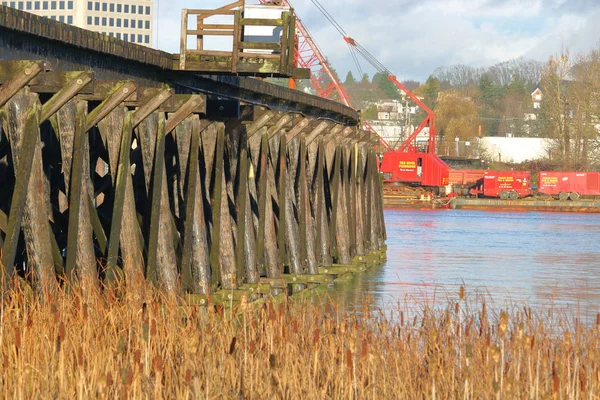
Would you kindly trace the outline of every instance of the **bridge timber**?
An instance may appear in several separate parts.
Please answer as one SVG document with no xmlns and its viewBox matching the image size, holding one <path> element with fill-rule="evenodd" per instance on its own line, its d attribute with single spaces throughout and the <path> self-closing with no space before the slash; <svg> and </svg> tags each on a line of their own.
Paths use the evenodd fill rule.
<svg viewBox="0 0 600 400">
<path fill-rule="evenodd" d="M 246 294 L 296 292 L 383 261 L 385 254 L 382 188 L 373 147 L 379 139 L 361 130 L 357 112 L 338 103 L 243 76 L 229 74 L 204 75 L 199 72 L 178 70 L 176 56 L 5 7 L 0 6 L 0 183 L 0 232 L 4 291 L 19 280 L 28 282 L 39 295 L 47 295 L 66 282 L 78 282 L 85 290 L 146 279 L 170 293 L 188 294 L 190 302 L 239 298 Z"/>
</svg>

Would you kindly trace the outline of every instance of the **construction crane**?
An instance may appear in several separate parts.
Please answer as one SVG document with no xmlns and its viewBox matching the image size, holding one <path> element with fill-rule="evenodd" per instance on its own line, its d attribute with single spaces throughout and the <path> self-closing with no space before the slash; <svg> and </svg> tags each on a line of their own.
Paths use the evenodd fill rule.
<svg viewBox="0 0 600 400">
<path fill-rule="evenodd" d="M 450 167 L 436 155 L 436 117 L 434 112 L 420 99 L 398 81 L 395 75 L 374 56 L 354 39 L 350 37 L 335 19 L 318 0 L 310 0 L 340 34 L 348 45 L 357 67 L 361 72 L 358 56 L 362 57 L 380 73 L 385 74 L 390 82 L 409 97 L 416 105 L 426 113 L 426 117 L 401 145 L 396 151 L 388 147 L 387 148 L 380 166 L 380 171 L 383 175 L 384 181 L 390 183 L 402 182 L 434 187 L 442 187 L 448 184 Z M 416 139 L 425 128 L 429 128 L 427 144 L 424 148 L 417 145 Z M 322 59 L 326 66 L 326 61 L 319 49 L 315 46 L 316 57 Z M 330 79 L 337 82 L 337 78 L 331 74 Z M 282 0 L 286 5 L 290 6 L 289 0 Z M 303 31 L 307 32 L 302 23 Z M 343 87 L 339 82 L 338 86 Z"/>
<path fill-rule="evenodd" d="M 337 101 L 349 107 L 353 107 L 346 90 L 333 70 L 323 53 L 298 15 L 294 12 L 296 17 L 297 39 L 295 60 L 298 68 L 308 68 L 311 72 L 309 82 L 317 96 Z M 381 145 L 386 151 L 391 150 L 391 147 L 367 121 L 362 121 L 362 126 L 364 130 L 374 133 L 379 139 Z M 260 4 L 281 5 L 289 7 L 293 10 L 293 6 L 289 0 L 259 0 Z M 295 82 L 290 78 L 290 87 L 295 87 Z"/>
</svg>

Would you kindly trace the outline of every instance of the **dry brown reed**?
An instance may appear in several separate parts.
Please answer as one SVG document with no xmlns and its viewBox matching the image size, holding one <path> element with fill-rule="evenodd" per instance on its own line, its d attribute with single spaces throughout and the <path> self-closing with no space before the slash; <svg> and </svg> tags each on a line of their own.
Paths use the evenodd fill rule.
<svg viewBox="0 0 600 400">
<path fill-rule="evenodd" d="M 392 318 L 366 304 L 361 312 L 347 313 L 329 301 L 318 304 L 288 300 L 280 304 L 267 303 L 257 306 L 250 304 L 232 308 L 183 306 L 146 288 L 144 297 L 97 296 L 85 298 L 78 292 L 58 293 L 48 301 L 36 300 L 21 292 L 10 295 L 3 305 L 0 324 L 0 395 L 4 398 L 115 398 L 306 399 L 476 398 L 587 399 L 597 398 L 600 390 L 600 320 L 587 324 L 533 312 L 527 308 L 514 308 L 493 314 L 482 301 L 474 308 L 462 290 L 457 301 L 451 301 L 443 308 L 424 307 L 416 318 L 405 318 L 403 311 Z"/>
</svg>

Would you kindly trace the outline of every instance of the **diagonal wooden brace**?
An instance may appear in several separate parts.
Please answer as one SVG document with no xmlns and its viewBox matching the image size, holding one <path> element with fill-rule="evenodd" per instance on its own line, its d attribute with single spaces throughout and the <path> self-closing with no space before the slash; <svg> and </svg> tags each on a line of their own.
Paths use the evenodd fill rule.
<svg viewBox="0 0 600 400">
<path fill-rule="evenodd" d="M 93 73 L 89 72 L 83 72 L 71 81 L 60 90 L 49 100 L 43 104 L 40 119 L 40 125 L 54 114 L 88 84 L 93 80 Z"/>
<path fill-rule="evenodd" d="M 85 131 L 87 131 L 97 124 L 131 95 L 136 89 L 136 84 L 132 82 L 127 82 L 115 88 L 115 89 L 104 101 L 91 112 L 88 115 L 86 119 Z"/>
<path fill-rule="evenodd" d="M 306 139 L 306 144 L 307 146 L 311 144 L 319 135 L 329 127 L 329 123 L 323 120 L 320 124 L 309 133 Z"/>
<path fill-rule="evenodd" d="M 156 95 L 150 99 L 147 103 L 140 107 L 133 113 L 132 120 L 132 127 L 134 128 L 138 125 L 153 112 L 155 111 L 163 104 L 173 96 L 173 93 L 171 89 L 164 89 Z"/>
<path fill-rule="evenodd" d="M 204 100 L 203 96 L 197 95 L 192 95 L 188 101 L 174 113 L 170 117 L 166 122 L 166 134 L 168 134 L 174 130 L 178 125 L 196 110 L 199 106 L 203 104 Z"/>
<path fill-rule="evenodd" d="M 22 88 L 26 85 L 39 74 L 42 70 L 44 64 L 40 61 L 41 62 L 35 62 L 28 65 L 24 68 L 21 74 L 17 76 L 13 79 L 4 83 L 0 88 L 0 108 L 13 96 Z"/>
<path fill-rule="evenodd" d="M 247 133 L 247 137 L 249 138 L 251 137 L 255 134 L 263 127 L 272 119 L 276 116 L 275 115 L 272 111 L 268 111 L 265 113 L 255 121 L 247 127 L 246 131 Z"/>
<path fill-rule="evenodd" d="M 274 125 L 268 129 L 267 134 L 267 136 L 269 140 L 273 137 L 290 122 L 291 118 L 292 117 L 288 114 L 284 114 L 284 115 L 280 117 Z"/>
<path fill-rule="evenodd" d="M 302 118 L 291 130 L 287 132 L 286 136 L 286 140 L 288 143 L 301 133 L 309 126 L 310 120 L 309 118 Z"/>
<path fill-rule="evenodd" d="M 340 145 L 344 145 L 346 140 L 354 131 L 355 130 L 351 127 L 346 127 L 341 133 L 333 134 L 328 135 L 325 139 L 325 143 L 327 144 L 331 142 L 332 140 L 336 141 L 336 144 Z"/>
</svg>

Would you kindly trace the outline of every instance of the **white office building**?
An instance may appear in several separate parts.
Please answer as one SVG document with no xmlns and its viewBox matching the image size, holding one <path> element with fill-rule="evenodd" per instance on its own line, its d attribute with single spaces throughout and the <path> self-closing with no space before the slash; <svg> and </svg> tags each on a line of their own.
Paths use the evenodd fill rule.
<svg viewBox="0 0 600 400">
<path fill-rule="evenodd" d="M 33 1 L 1 1 L 2 5 L 29 12 L 55 20 L 90 30 L 100 32 L 106 35 L 127 41 L 152 47 L 153 9 L 153 0 L 124 0 L 102 1 L 74 0 L 35 0 Z"/>
</svg>

